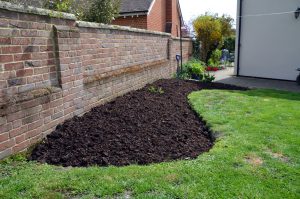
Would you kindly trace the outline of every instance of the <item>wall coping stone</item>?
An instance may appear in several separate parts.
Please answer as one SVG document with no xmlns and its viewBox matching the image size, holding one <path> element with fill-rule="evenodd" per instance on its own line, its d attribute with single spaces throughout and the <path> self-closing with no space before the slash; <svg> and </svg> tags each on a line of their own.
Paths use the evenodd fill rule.
<svg viewBox="0 0 300 199">
<path fill-rule="evenodd" d="M 103 29 L 116 30 L 132 32 L 140 33 L 151 34 L 163 36 L 167 36 L 170 37 L 171 35 L 171 34 L 163 32 L 156 31 L 152 31 L 143 29 L 133 28 L 126 26 L 110 25 L 99 23 L 90 22 L 82 21 L 77 21 L 77 26 L 79 27 L 88 28 Z"/>
<path fill-rule="evenodd" d="M 192 41 L 194 39 L 190 38 L 182 38 L 183 41 Z M 180 37 L 172 37 L 173 40 L 180 40 Z"/>
<path fill-rule="evenodd" d="M 54 11 L 40 8 L 29 6 L 20 5 L 14 4 L 7 2 L 0 1 L 0 9 L 19 12 L 24 13 L 40 15 L 49 16 L 49 17 L 66 19 L 71 20 L 77 20 L 77 19 L 74 14 L 67 13 Z"/>
</svg>

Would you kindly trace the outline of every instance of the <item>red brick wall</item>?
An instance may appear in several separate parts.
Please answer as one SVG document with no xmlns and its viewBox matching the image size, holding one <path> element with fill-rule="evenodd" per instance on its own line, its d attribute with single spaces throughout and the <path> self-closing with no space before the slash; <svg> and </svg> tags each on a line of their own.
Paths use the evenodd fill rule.
<svg viewBox="0 0 300 199">
<path fill-rule="evenodd" d="M 173 2 L 173 0 L 166 0 L 166 21 L 168 22 L 172 22 L 172 18 L 173 20 L 172 16 Z"/>
<path fill-rule="evenodd" d="M 178 37 L 180 37 L 180 17 L 178 11 L 178 7 L 177 0 L 172 0 L 172 25 L 173 23 L 172 28 L 172 35 Z"/>
<path fill-rule="evenodd" d="M 129 91 L 139 88 L 160 78 L 170 78 L 175 71 L 176 64 L 174 60 L 176 54 L 180 52 L 178 46 L 179 42 L 167 34 L 155 34 L 148 31 L 94 24 L 94 27 L 87 27 L 76 21 L 16 12 L 0 9 L 0 93 L 0 159 L 14 153 L 25 150 L 31 145 L 53 131 L 57 125 L 74 116 L 79 116 L 91 109 Z M 189 54 L 188 45 L 191 41 L 186 41 L 184 45 L 185 58 Z"/>
<path fill-rule="evenodd" d="M 126 18 L 122 17 L 119 17 L 115 19 L 112 23 L 114 25 L 127 26 L 135 28 L 146 29 L 147 29 L 147 15 L 143 15 L 139 16 L 135 16 L 131 17 L 132 16 L 127 16 Z"/>
<path fill-rule="evenodd" d="M 165 32 L 166 22 L 166 0 L 155 0 L 155 2 L 148 16 L 148 28 L 146 29 L 151 30 Z"/>
</svg>

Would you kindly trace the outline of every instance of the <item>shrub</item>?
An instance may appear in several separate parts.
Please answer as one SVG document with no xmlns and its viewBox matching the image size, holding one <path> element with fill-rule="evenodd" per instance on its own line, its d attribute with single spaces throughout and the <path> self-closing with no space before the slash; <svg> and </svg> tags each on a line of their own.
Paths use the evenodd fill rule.
<svg viewBox="0 0 300 199">
<path fill-rule="evenodd" d="M 222 51 L 218 49 L 217 49 L 213 51 L 209 60 L 208 63 L 209 66 L 218 66 L 220 62 L 220 60 L 222 56 Z"/>
<path fill-rule="evenodd" d="M 109 23 L 119 14 L 120 0 L 5 0 L 5 1 L 21 5 L 39 7 L 52 10 L 63 12 L 71 13 L 75 15 L 79 20 L 84 20 L 93 22 L 104 23 Z"/>
<path fill-rule="evenodd" d="M 224 43 L 222 48 L 225 49 L 229 50 L 230 53 L 235 52 L 235 40 L 236 40 L 235 36 L 230 36 L 232 37 L 228 37 L 224 39 Z"/>
<path fill-rule="evenodd" d="M 92 0 L 91 6 L 90 7 L 87 13 L 85 13 L 83 18 L 84 20 L 96 22 L 101 23 L 109 23 L 119 14 L 120 0 Z"/>
<path fill-rule="evenodd" d="M 200 61 L 196 59 L 191 59 L 191 60 L 184 64 L 181 73 L 177 76 L 181 79 L 193 79 L 198 80 L 204 82 L 210 82 L 214 80 L 215 79 L 214 76 L 213 76 L 206 72 L 206 70 L 205 63 Z"/>
</svg>

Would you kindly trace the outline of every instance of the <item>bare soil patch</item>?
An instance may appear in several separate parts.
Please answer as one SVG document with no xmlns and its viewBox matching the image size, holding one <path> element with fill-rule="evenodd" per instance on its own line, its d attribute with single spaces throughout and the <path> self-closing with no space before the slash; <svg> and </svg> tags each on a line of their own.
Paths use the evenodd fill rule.
<svg viewBox="0 0 300 199">
<path fill-rule="evenodd" d="M 173 79 L 171 80 L 160 80 L 137 91 L 131 92 L 108 103 L 95 108 L 81 117 L 75 117 L 67 121 L 60 125 L 39 144 L 32 152 L 30 159 L 49 164 L 67 166 L 78 166 L 83 167 L 93 165 L 105 166 L 112 165 L 121 166 L 133 164 L 138 164 L 143 165 L 153 163 L 183 159 L 195 158 L 200 154 L 207 151 L 212 148 L 214 139 L 212 137 L 210 129 L 206 126 L 206 122 L 199 118 L 190 107 L 187 100 L 187 95 L 193 91 L 204 89 L 219 89 L 246 90 L 244 88 L 222 84 L 212 83 L 202 83 L 185 81 Z"/>
</svg>

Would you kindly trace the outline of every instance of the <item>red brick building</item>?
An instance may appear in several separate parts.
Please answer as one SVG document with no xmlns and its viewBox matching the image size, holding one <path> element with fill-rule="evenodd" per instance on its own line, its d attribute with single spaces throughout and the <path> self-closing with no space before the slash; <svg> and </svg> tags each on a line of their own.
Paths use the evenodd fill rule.
<svg viewBox="0 0 300 199">
<path fill-rule="evenodd" d="M 179 0 L 121 0 L 120 16 L 111 23 L 116 24 L 114 25 L 128 26 L 136 28 L 146 29 L 156 31 L 171 33 L 173 36 L 180 37 L 180 20 L 182 20 L 182 16 L 180 7 Z"/>
</svg>

